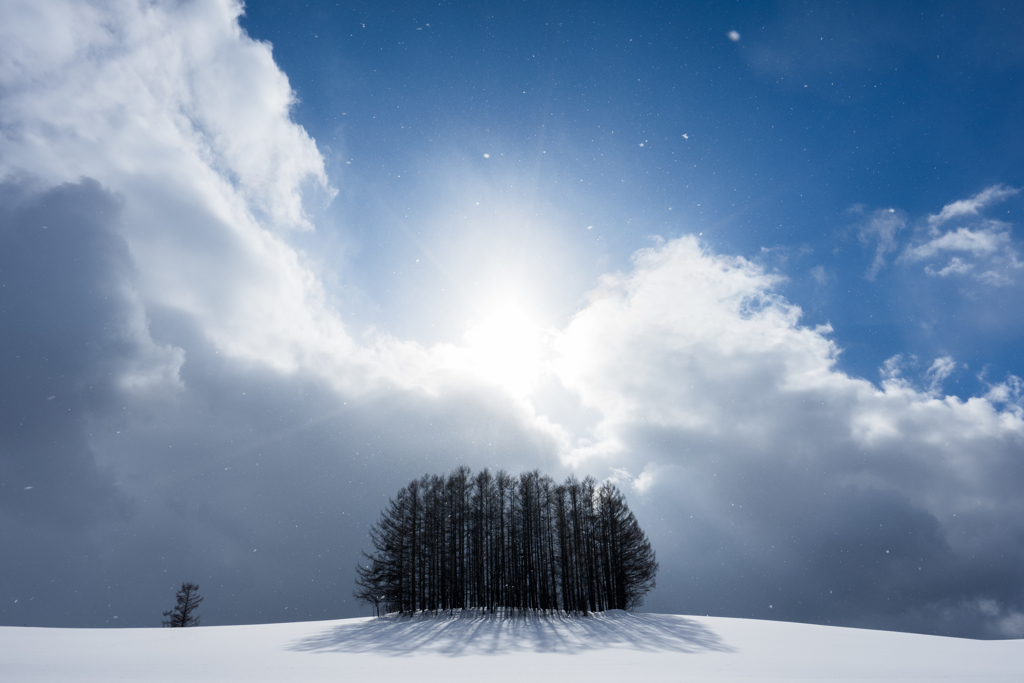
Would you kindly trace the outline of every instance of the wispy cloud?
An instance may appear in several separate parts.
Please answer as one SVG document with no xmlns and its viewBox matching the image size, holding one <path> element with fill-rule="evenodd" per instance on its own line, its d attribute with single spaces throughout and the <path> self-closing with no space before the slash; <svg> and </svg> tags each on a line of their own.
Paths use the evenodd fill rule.
<svg viewBox="0 0 1024 683">
<path fill-rule="evenodd" d="M 929 391 L 934 395 L 941 395 L 942 383 L 957 369 L 957 364 L 952 356 L 947 355 L 934 360 L 932 364 L 926 372 L 925 376 L 929 383 Z"/>
<path fill-rule="evenodd" d="M 975 256 L 991 255 L 1010 244 L 1010 234 L 1009 225 L 998 221 L 990 221 L 986 226 L 973 229 L 962 227 L 944 234 L 915 247 L 908 248 L 905 255 L 908 260 L 918 261 L 933 257 L 944 251 L 965 252 Z"/>
<path fill-rule="evenodd" d="M 925 262 L 924 270 L 928 275 L 940 277 L 969 276 L 989 286 L 1005 286 L 1014 282 L 1014 273 L 1024 267 L 1019 261 L 1012 237 L 1012 227 L 1008 222 L 980 217 L 985 208 L 1018 193 L 1019 189 L 999 184 L 989 187 L 972 197 L 945 205 L 939 213 L 928 215 L 924 221 L 915 221 L 914 236 L 902 250 L 897 261 L 916 263 Z M 908 218 L 896 209 L 875 210 L 858 229 L 858 236 L 862 244 L 874 246 L 874 257 L 864 276 L 868 281 L 874 280 L 886 264 L 888 255 L 900 250 L 900 234 L 908 225 Z M 941 227 L 952 220 L 969 218 L 968 224 L 943 231 Z M 853 211 L 860 214 L 864 209 L 858 205 Z"/>
<path fill-rule="evenodd" d="M 916 245 L 907 247 L 900 256 L 900 260 L 908 262 L 926 262 L 924 270 L 928 275 L 940 277 L 968 276 L 986 285 L 995 287 L 1011 285 L 1014 281 L 1014 277 L 1024 266 L 1019 260 L 1012 238 L 1011 224 L 996 220 L 980 220 L 974 225 L 962 227 L 942 233 L 934 229 L 929 231 L 930 237 Z"/>
<path fill-rule="evenodd" d="M 928 223 L 931 227 L 936 228 L 945 223 L 956 218 L 967 216 L 977 216 L 982 209 L 1019 193 L 1020 188 L 1013 188 L 1002 184 L 998 184 L 987 188 L 970 198 L 953 202 L 944 206 L 938 214 L 928 215 Z"/>
<path fill-rule="evenodd" d="M 909 244 L 898 258 L 907 262 L 925 262 L 924 270 L 927 275 L 945 278 L 954 277 L 969 277 L 987 286 L 1000 287 L 1012 285 L 1018 273 L 1024 266 L 1020 261 L 1013 241 L 1011 224 L 1003 221 L 983 218 L 981 213 L 991 205 L 1017 194 L 1021 190 L 1000 184 L 988 188 L 970 198 L 946 204 L 938 214 L 929 215 L 926 222 L 927 228 L 920 230 L 916 243 Z M 942 225 L 957 219 L 967 219 L 967 224 L 942 232 Z"/>
<path fill-rule="evenodd" d="M 875 254 L 871 265 L 865 274 L 865 278 L 870 281 L 875 279 L 880 271 L 885 265 L 886 256 L 896 250 L 898 246 L 897 235 L 906 225 L 906 217 L 894 209 L 883 209 L 874 212 L 865 224 L 861 226 L 858 236 L 862 243 L 867 244 L 875 243 Z"/>
</svg>

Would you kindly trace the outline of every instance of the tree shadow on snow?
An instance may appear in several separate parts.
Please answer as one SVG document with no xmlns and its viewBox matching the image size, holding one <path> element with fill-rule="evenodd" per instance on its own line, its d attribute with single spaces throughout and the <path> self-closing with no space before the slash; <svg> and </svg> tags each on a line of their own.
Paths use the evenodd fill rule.
<svg viewBox="0 0 1024 683">
<path fill-rule="evenodd" d="M 576 653 L 603 648 L 623 648 L 648 651 L 701 652 L 708 651 L 733 652 L 710 628 L 694 620 L 675 615 L 633 614 L 618 610 L 590 615 L 540 614 L 486 614 L 471 609 L 460 612 L 409 616 L 393 615 L 337 625 L 291 644 L 289 650 L 305 652 L 372 652 L 389 655 L 428 653 L 456 656 L 524 652 Z"/>
</svg>

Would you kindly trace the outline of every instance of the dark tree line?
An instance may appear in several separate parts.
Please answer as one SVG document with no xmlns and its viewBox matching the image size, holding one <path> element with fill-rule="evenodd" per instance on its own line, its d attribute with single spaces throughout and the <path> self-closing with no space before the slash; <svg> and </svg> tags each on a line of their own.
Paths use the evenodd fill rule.
<svg viewBox="0 0 1024 683">
<path fill-rule="evenodd" d="M 651 546 L 627 505 L 623 494 L 612 484 L 570 477 L 562 485 L 534 470 L 514 478 L 501 470 L 493 475 L 486 469 L 474 475 L 467 467 L 459 467 L 448 476 L 426 475 L 401 489 L 369 533 L 375 550 L 365 556 L 369 564 L 357 568 L 355 596 L 381 613 L 449 610 L 462 608 L 554 610 L 582 612 L 637 608 L 654 585 L 658 566 Z"/>
</svg>

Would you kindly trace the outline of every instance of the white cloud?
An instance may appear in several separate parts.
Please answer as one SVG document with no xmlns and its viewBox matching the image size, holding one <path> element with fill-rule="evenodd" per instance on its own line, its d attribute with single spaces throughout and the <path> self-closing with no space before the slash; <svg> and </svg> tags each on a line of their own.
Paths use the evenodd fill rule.
<svg viewBox="0 0 1024 683">
<path fill-rule="evenodd" d="M 0 176 L 30 176 L 52 185 L 91 176 L 124 199 L 123 232 L 138 268 L 138 293 L 145 306 L 163 306 L 189 315 L 224 352 L 286 369 L 352 356 L 355 348 L 338 319 L 329 312 L 321 286 L 278 231 L 311 227 L 302 207 L 302 187 L 310 185 L 330 194 L 322 159 L 313 140 L 289 118 L 295 99 L 284 74 L 274 64 L 269 45 L 249 39 L 237 25 L 241 4 L 229 0 L 189 3 L 140 3 L 129 0 L 108 3 L 56 2 L 8 2 L 0 10 L 0 24 L 4 28 L 0 81 L 6 95 L 0 103 Z"/>
<path fill-rule="evenodd" d="M 5 167 L 31 171 L 49 180 L 76 180 L 81 175 L 122 176 L 164 172 L 176 168 L 175 178 L 187 182 L 187 172 L 199 172 L 189 185 L 214 181 L 215 189 L 197 193 L 213 209 L 217 200 L 231 201 L 225 190 L 233 189 L 277 227 L 310 227 L 302 209 L 300 186 L 308 180 L 327 186 L 323 162 L 311 138 L 288 118 L 295 99 L 284 74 L 274 65 L 269 45 L 246 38 L 237 24 L 242 5 L 230 0 L 196 3 L 141 3 L 125 0 L 106 3 L 56 2 L 44 3 L 13 2 L 4 4 L 3 25 L 9 28 L 0 65 L 0 82 L 7 91 L 0 114 L 5 130 Z"/>
<path fill-rule="evenodd" d="M 874 212 L 868 221 L 859 229 L 859 239 L 865 244 L 876 243 L 874 260 L 865 275 L 867 280 L 874 280 L 878 273 L 885 264 L 886 256 L 897 249 L 897 234 L 906 226 L 906 220 L 904 216 L 893 209 L 883 209 Z"/>
<path fill-rule="evenodd" d="M 905 373 L 917 360 L 896 357 L 887 362 L 880 386 L 836 370 L 838 349 L 826 330 L 800 326 L 801 310 L 774 294 L 776 278 L 748 260 L 714 254 L 688 236 L 636 254 L 633 270 L 607 277 L 556 342 L 561 355 L 554 368 L 563 382 L 597 417 L 563 457 L 588 471 L 643 472 L 630 482 L 640 515 L 659 542 L 659 556 L 678 582 L 701 576 L 702 590 L 736 592 L 754 576 L 774 576 L 771 591 L 792 591 L 789 602 L 814 600 L 812 593 L 830 598 L 823 611 L 835 610 L 829 589 L 864 585 L 856 610 L 890 613 L 888 585 L 897 594 L 916 595 L 914 612 L 937 610 L 952 595 L 974 596 L 988 587 L 973 579 L 982 564 L 1003 553 L 1007 539 L 1021 533 L 1019 455 L 1024 449 L 1024 415 L 1012 399 L 1016 384 L 992 387 L 987 396 L 964 399 L 942 395 L 941 384 L 958 366 L 950 356 L 934 360 L 923 375 L 921 388 Z M 988 630 L 999 631 L 1000 616 L 982 617 Z M 955 575 L 971 588 L 949 587 L 947 571 Z M 1013 610 L 1016 603 L 1003 592 L 999 609 Z M 878 573 L 865 583 L 864 566 Z M 754 601 L 767 588 L 751 589 Z M 691 597 L 677 607 L 693 609 Z"/>
<path fill-rule="evenodd" d="M 657 483 L 659 476 L 665 468 L 653 463 L 649 463 L 635 480 L 631 482 L 633 490 L 640 494 L 645 494 Z"/>
<path fill-rule="evenodd" d="M 904 367 L 906 362 L 902 354 L 897 354 L 884 361 L 882 366 L 879 370 L 883 381 L 883 386 L 886 384 L 893 384 L 897 386 L 905 386 L 907 381 L 903 379 Z M 910 361 L 915 362 L 917 358 L 912 356 Z"/>
<path fill-rule="evenodd" d="M 975 277 L 983 283 L 995 287 L 1003 287 L 1013 285 L 1015 281 L 1007 275 L 1005 271 L 993 270 L 988 270 L 980 273 Z M 1014 260 L 1011 264 L 1014 269 L 1018 269 L 1022 266 Z"/>
<path fill-rule="evenodd" d="M 943 356 L 934 360 L 925 375 L 926 378 L 929 382 L 929 391 L 934 395 L 940 395 L 942 384 L 957 368 L 957 364 L 951 356 Z"/>
<path fill-rule="evenodd" d="M 998 220 L 976 219 L 973 224 L 942 232 L 936 227 L 955 217 L 976 216 L 979 211 L 995 201 L 1019 192 L 1001 185 L 990 188 L 970 199 L 947 205 L 939 215 L 929 216 L 929 227 L 925 237 L 915 245 L 908 245 L 899 258 L 905 262 L 926 262 L 924 270 L 927 275 L 942 277 L 970 277 L 986 286 L 997 287 L 1013 285 L 1015 273 L 1024 267 L 1019 261 L 1012 237 L 1010 224 Z"/>
<path fill-rule="evenodd" d="M 952 275 L 965 275 L 974 269 L 974 264 L 964 262 L 960 257 L 952 257 L 948 263 L 939 270 L 927 265 L 924 271 L 930 275 L 937 275 L 941 277 L 946 277 Z"/>
<path fill-rule="evenodd" d="M 931 395 L 901 380 L 901 358 L 889 359 L 883 389 L 835 370 L 838 348 L 825 331 L 800 326 L 801 310 L 772 292 L 778 278 L 743 258 L 722 256 L 705 251 L 695 237 L 684 237 L 636 254 L 632 272 L 605 277 L 586 308 L 577 314 L 555 343 L 561 355 L 555 366 L 559 377 L 589 407 L 598 408 L 602 417 L 594 432 L 619 443 L 611 452 L 625 447 L 628 428 L 639 424 L 664 426 L 706 436 L 759 439 L 802 418 L 787 411 L 812 399 L 827 411 L 835 436 L 850 439 L 873 432 L 862 425 L 898 425 L 906 412 L 918 415 L 935 411 L 958 415 L 967 409 L 954 398 L 938 407 Z M 925 375 L 929 382 L 942 382 L 956 367 L 952 358 L 938 358 Z M 999 419 L 988 423 L 994 434 L 1004 435 Z M 948 432 L 948 425 L 935 424 L 936 432 Z M 898 428 L 892 434 L 906 437 Z M 1024 428 L 1015 423 L 1013 433 Z"/>
<path fill-rule="evenodd" d="M 715 431 L 726 425 L 729 407 L 700 395 L 709 385 L 728 384 L 732 378 L 765 373 L 776 364 L 790 361 L 789 347 L 821 347 L 801 357 L 789 380 L 796 383 L 827 372 L 834 346 L 822 336 L 795 326 L 800 311 L 772 295 L 771 286 L 779 279 L 743 259 L 704 254 L 695 237 L 683 237 L 657 249 L 642 250 L 635 255 L 632 273 L 606 276 L 587 307 L 576 316 L 555 344 L 561 355 L 555 370 L 568 388 L 578 392 L 584 405 L 599 408 L 608 422 L 647 421 Z M 607 435 L 602 439 L 610 446 L 616 439 Z"/>
<path fill-rule="evenodd" d="M 991 221 L 988 225 L 974 230 L 962 227 L 954 231 L 948 232 L 925 243 L 909 249 L 905 252 L 905 256 L 908 260 L 917 261 L 933 257 L 944 251 L 964 252 L 976 256 L 983 256 L 990 255 L 1006 247 L 1010 242 L 1009 225 L 996 221 Z"/>
<path fill-rule="evenodd" d="M 1008 474 L 1006 456 L 1024 447 L 1024 422 L 1013 409 L 1000 410 L 987 398 L 961 399 L 941 396 L 941 384 L 957 367 L 950 357 L 936 359 L 925 374 L 926 388 L 918 389 L 901 376 L 902 359 L 890 359 L 882 386 L 838 372 L 834 365 L 840 349 L 821 331 L 799 325 L 801 310 L 772 293 L 776 278 L 747 260 L 708 253 L 694 237 L 684 237 L 636 254 L 632 272 L 607 277 L 558 340 L 557 374 L 585 405 L 601 415 L 588 436 L 567 458 L 595 467 L 602 463 L 624 469 L 680 466 L 692 478 L 727 469 L 759 471 L 771 462 L 769 480 L 777 483 L 796 462 L 802 478 L 810 477 L 818 488 L 844 481 L 896 490 L 941 520 L 980 500 L 1003 512 L 1015 506 L 1016 495 L 992 483 Z M 979 452 L 989 452 L 993 457 L 976 459 Z"/>
<path fill-rule="evenodd" d="M 620 488 L 628 488 L 641 495 L 647 493 L 656 482 L 658 478 L 659 470 L 665 469 L 655 464 L 650 462 L 638 476 L 634 477 L 627 469 L 619 467 L 611 467 L 611 475 L 606 479 Z"/>
<path fill-rule="evenodd" d="M 904 263 L 925 262 L 924 269 L 926 274 L 945 278 L 955 276 L 970 277 L 988 286 L 1005 286 L 1013 284 L 1015 272 L 1024 267 L 1018 259 L 1011 232 L 1011 225 L 1003 221 L 979 218 L 980 211 L 993 204 L 1018 193 L 1019 189 L 997 184 L 968 199 L 947 204 L 939 214 L 928 215 L 926 224 L 919 225 L 916 236 L 903 250 L 897 260 Z M 899 234 L 907 225 L 906 217 L 894 209 L 876 210 L 859 228 L 858 237 L 863 244 L 875 246 L 874 258 L 864 276 L 870 281 L 874 280 L 885 265 L 887 256 L 899 248 Z M 939 227 L 951 220 L 965 217 L 973 218 L 973 223 L 942 232 Z M 863 208 L 859 205 L 851 209 L 856 213 L 863 213 Z"/>
<path fill-rule="evenodd" d="M 928 215 L 928 222 L 931 227 L 935 228 L 950 220 L 961 217 L 978 215 L 981 210 L 995 203 L 1003 200 L 1018 193 L 1020 189 L 998 184 L 987 188 L 970 198 L 953 202 L 944 206 L 938 214 Z"/>
<path fill-rule="evenodd" d="M 913 611 L 938 612 L 951 595 L 973 596 L 988 587 L 975 578 L 982 564 L 1003 553 L 1007 539 L 1021 532 L 1019 455 L 1024 449 L 1024 413 L 1010 400 L 1018 387 L 1011 380 L 967 401 L 941 393 L 941 385 L 958 367 L 950 356 L 934 360 L 917 385 L 909 372 L 917 360 L 895 357 L 885 364 L 881 386 L 836 370 L 837 347 L 824 329 L 800 326 L 801 310 L 775 294 L 776 277 L 745 259 L 713 254 L 690 236 L 638 253 L 631 271 L 607 277 L 557 340 L 556 373 L 585 409 L 597 414 L 588 430 L 577 432 L 565 459 L 587 471 L 643 472 L 629 480 L 639 514 L 659 543 L 659 557 L 678 582 L 700 577 L 702 591 L 735 593 L 754 576 L 773 576 L 771 591 L 790 592 L 789 602 L 816 600 L 811 594 L 828 596 L 823 612 L 836 609 L 828 590 L 864 585 L 856 600 L 858 612 L 895 610 L 881 584 L 915 597 Z M 1016 609 L 1005 591 L 998 602 L 1001 609 Z M 903 559 L 879 564 L 889 548 Z M 1001 617 L 981 617 L 994 633 Z M 947 571 L 967 582 L 950 588 Z M 693 609 L 692 596 L 678 601 L 678 609 Z M 760 584 L 750 590 L 755 601 L 767 588 Z M 871 566 L 872 579 L 864 581 L 864 567 Z M 669 589 L 662 603 L 674 608 Z"/>
<path fill-rule="evenodd" d="M 986 400 L 994 404 L 1001 404 L 1020 415 L 1024 408 L 1024 380 L 1014 375 L 1009 375 L 1005 381 L 990 386 L 985 395 Z"/>
</svg>

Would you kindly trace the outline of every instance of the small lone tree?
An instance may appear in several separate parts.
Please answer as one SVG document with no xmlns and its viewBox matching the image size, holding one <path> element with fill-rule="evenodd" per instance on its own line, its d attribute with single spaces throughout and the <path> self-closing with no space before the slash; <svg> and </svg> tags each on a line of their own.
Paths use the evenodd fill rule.
<svg viewBox="0 0 1024 683">
<path fill-rule="evenodd" d="M 163 612 L 163 616 L 170 618 L 162 622 L 164 627 L 184 627 L 199 626 L 200 618 L 196 611 L 199 604 L 205 599 L 198 593 L 199 585 L 190 582 L 182 583 L 181 589 L 176 594 L 177 603 L 173 610 Z"/>
</svg>

